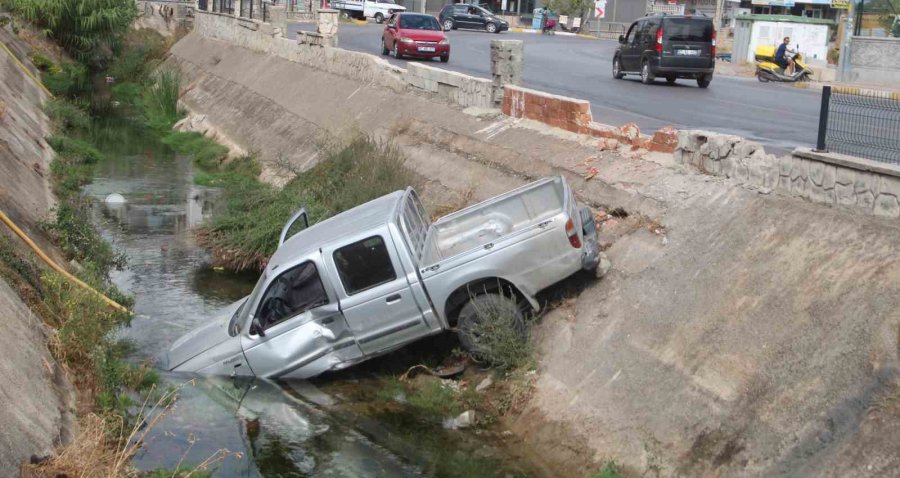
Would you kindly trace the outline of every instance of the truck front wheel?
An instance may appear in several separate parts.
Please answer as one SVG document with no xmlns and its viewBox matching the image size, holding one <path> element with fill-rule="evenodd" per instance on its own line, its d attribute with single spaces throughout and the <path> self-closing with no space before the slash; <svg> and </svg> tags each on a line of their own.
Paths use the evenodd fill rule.
<svg viewBox="0 0 900 478">
<path fill-rule="evenodd" d="M 510 297 L 497 293 L 487 293 L 472 297 L 463 306 L 458 317 L 457 332 L 462 347 L 477 359 L 491 362 L 497 365 L 506 359 L 508 349 L 515 348 L 519 344 L 524 345 L 526 338 L 525 316 L 523 308 L 514 296 Z"/>
</svg>

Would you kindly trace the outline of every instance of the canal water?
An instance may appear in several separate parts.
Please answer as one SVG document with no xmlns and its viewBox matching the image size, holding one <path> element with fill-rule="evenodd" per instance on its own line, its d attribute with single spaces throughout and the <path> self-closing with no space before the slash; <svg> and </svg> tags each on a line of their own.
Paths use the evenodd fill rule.
<svg viewBox="0 0 900 478">
<path fill-rule="evenodd" d="M 161 386 L 180 387 L 176 404 L 151 430 L 133 464 L 140 470 L 185 467 L 189 469 L 211 457 L 225 457 L 213 465 L 214 476 L 318 477 L 493 476 L 506 477 L 529 476 L 533 474 L 472 430 L 446 430 L 431 421 L 421 419 L 402 407 L 365 406 L 377 395 L 366 387 L 374 383 L 357 373 L 337 373 L 316 381 L 277 383 L 261 380 L 237 381 L 227 378 L 188 377 L 162 373 Z M 134 319 L 120 334 L 135 344 L 134 361 L 152 359 L 165 351 L 174 339 L 211 317 L 218 309 L 248 294 L 256 279 L 255 274 L 238 275 L 212 269 L 208 254 L 194 241 L 193 230 L 215 212 L 219 190 L 193 185 L 191 159 L 174 154 L 151 137 L 143 137 L 139 131 L 116 131 L 103 149 L 108 157 L 97 166 L 94 180 L 83 192 L 95 199 L 94 220 L 106 238 L 129 258 L 127 269 L 114 273 L 113 280 L 123 291 L 134 297 Z M 125 205 L 105 205 L 104 198 L 113 193 L 124 195 Z"/>
</svg>

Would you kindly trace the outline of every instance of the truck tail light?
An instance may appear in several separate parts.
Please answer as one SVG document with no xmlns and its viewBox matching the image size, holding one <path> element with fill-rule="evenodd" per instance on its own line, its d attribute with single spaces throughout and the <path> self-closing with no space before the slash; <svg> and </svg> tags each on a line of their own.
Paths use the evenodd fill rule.
<svg viewBox="0 0 900 478">
<path fill-rule="evenodd" d="M 577 228 L 576 230 L 574 222 L 571 218 L 567 220 L 565 227 L 566 234 L 570 243 L 572 247 L 577 249 L 581 247 L 581 241 L 578 235 Z"/>
<path fill-rule="evenodd" d="M 663 40 L 663 29 L 661 25 L 657 30 L 656 35 L 656 42 L 655 49 L 658 54 L 662 54 Z"/>
<path fill-rule="evenodd" d="M 716 57 L 716 46 L 717 40 L 716 42 L 717 36 L 717 32 L 713 29 L 712 36 L 712 40 L 711 55 L 713 59 L 714 61 Z"/>
</svg>

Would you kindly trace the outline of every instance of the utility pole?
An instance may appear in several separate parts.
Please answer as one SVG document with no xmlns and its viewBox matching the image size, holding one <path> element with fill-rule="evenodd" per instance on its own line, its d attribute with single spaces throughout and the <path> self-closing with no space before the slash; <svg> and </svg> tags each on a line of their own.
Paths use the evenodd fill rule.
<svg viewBox="0 0 900 478">
<path fill-rule="evenodd" d="M 843 39 L 840 47 L 838 65 L 836 76 L 837 81 L 848 81 L 846 69 L 848 65 L 851 46 L 851 39 L 853 35 L 854 18 L 856 7 L 856 0 L 850 0 L 846 16 Z"/>
<path fill-rule="evenodd" d="M 725 0 L 716 0 L 715 16 L 713 20 L 714 22 L 714 27 L 717 33 L 721 29 L 722 25 L 721 26 L 722 10 L 723 6 Z"/>
</svg>

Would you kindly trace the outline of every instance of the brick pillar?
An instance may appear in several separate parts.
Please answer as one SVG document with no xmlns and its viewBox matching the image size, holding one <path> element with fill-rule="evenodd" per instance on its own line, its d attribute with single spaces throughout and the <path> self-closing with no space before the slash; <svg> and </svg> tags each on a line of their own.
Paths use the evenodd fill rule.
<svg viewBox="0 0 900 478">
<path fill-rule="evenodd" d="M 515 85 L 520 85 L 523 71 L 524 42 L 520 40 L 491 40 L 491 70 L 493 81 L 493 100 L 495 104 L 501 104 L 503 100 L 503 87 L 508 84 Z"/>
</svg>

